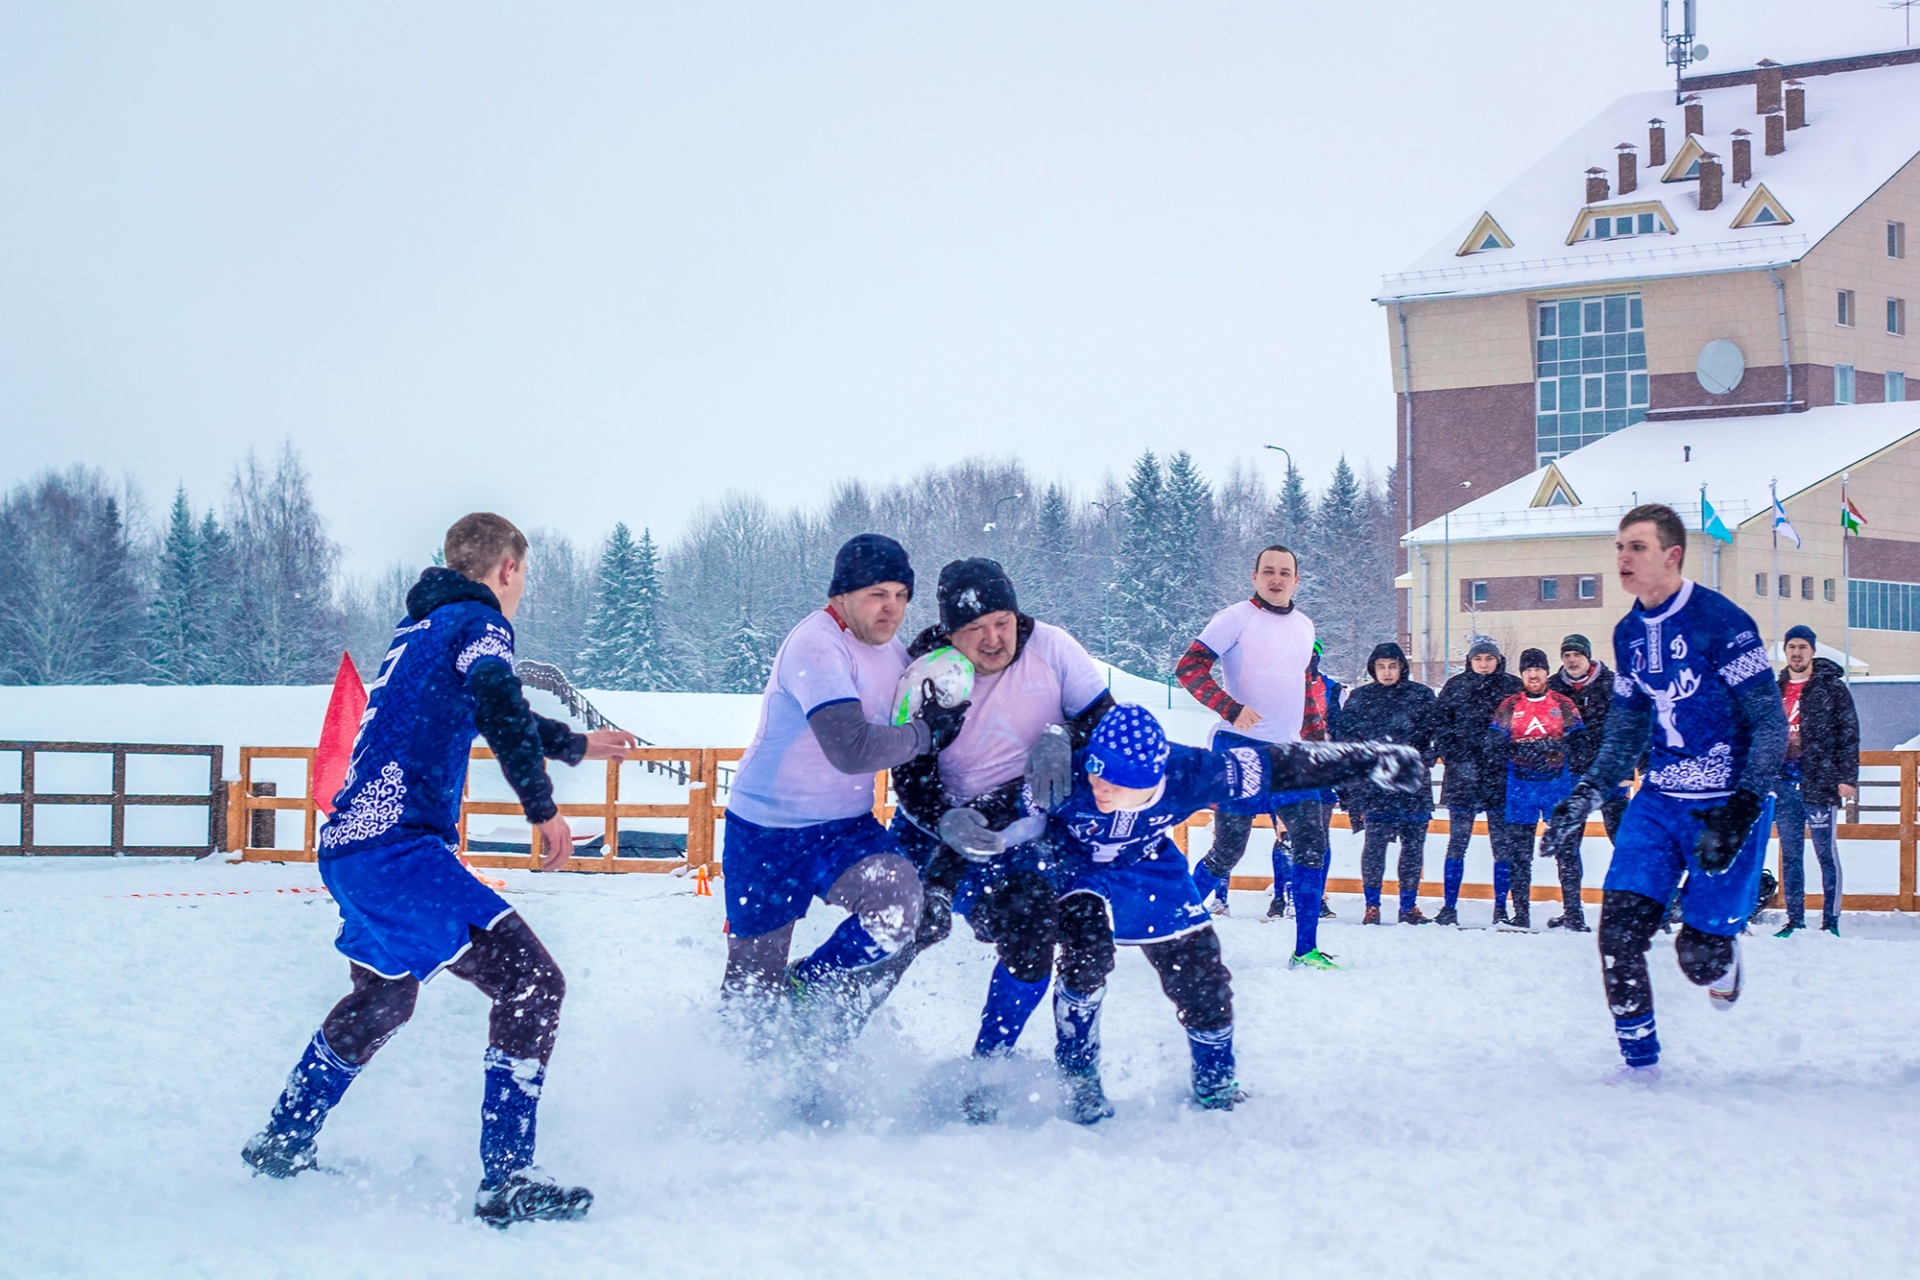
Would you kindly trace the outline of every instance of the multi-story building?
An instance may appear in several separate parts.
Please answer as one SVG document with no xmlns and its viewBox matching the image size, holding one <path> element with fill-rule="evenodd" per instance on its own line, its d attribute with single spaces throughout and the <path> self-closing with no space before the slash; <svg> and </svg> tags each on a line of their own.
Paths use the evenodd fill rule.
<svg viewBox="0 0 1920 1280">
<path fill-rule="evenodd" d="M 1866 551 L 1882 577 L 1854 576 L 1920 592 L 1920 476 L 1897 443 L 1907 432 L 1903 412 L 1855 441 L 1844 420 L 1808 410 L 1906 400 L 1908 372 L 1920 373 L 1920 337 L 1908 334 L 1908 300 L 1920 302 L 1920 249 L 1910 256 L 1907 229 L 1920 231 L 1920 50 L 1693 77 L 1673 91 L 1633 95 L 1618 101 L 1539 161 L 1406 271 L 1386 278 L 1378 298 L 1387 319 L 1399 413 L 1396 452 L 1406 490 L 1410 557 L 1405 627 L 1416 653 L 1450 635 L 1457 649 L 1456 613 L 1495 634 L 1501 613 L 1539 612 L 1545 578 L 1595 578 L 1572 611 L 1620 605 L 1598 526 L 1575 548 L 1565 537 L 1515 537 L 1514 510 L 1536 531 L 1598 519 L 1598 509 L 1644 499 L 1693 503 L 1699 495 L 1673 485 L 1623 483 L 1616 469 L 1590 474 L 1585 488 L 1569 481 L 1576 453 L 1631 428 L 1636 443 L 1615 460 L 1626 467 L 1663 465 L 1691 445 L 1708 449 L 1715 462 L 1791 444 L 1801 464 L 1780 462 L 1780 496 L 1817 506 L 1844 469 L 1873 460 L 1864 470 L 1913 482 L 1891 484 L 1871 532 L 1878 541 L 1913 546 Z M 1839 568 L 1808 563 L 1790 573 L 1801 603 L 1834 625 L 1859 605 Z M 1725 476 L 1736 542 L 1720 556 L 1750 577 L 1754 526 L 1747 523 L 1767 498 L 1745 470 Z M 1920 671 L 1920 619 L 1913 634 L 1861 641 L 1886 671 Z M 1476 575 L 1463 586 L 1457 571 L 1436 591 L 1436 541 Z M 1483 539 L 1462 530 L 1508 521 L 1505 536 Z M 1536 594 L 1520 604 L 1504 596 L 1530 582 Z M 1422 594 L 1415 563 L 1425 563 L 1429 590 Z M 1821 585 L 1803 602 L 1801 578 Z M 1544 482 L 1554 461 L 1562 490 Z M 1487 598 L 1460 595 L 1482 581 Z"/>
</svg>

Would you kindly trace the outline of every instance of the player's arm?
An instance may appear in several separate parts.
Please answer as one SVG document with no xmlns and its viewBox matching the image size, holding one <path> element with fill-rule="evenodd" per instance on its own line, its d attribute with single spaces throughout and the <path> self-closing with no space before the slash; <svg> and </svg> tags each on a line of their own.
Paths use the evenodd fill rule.
<svg viewBox="0 0 1920 1280">
<path fill-rule="evenodd" d="M 563 725 L 535 715 L 527 703 L 520 682 L 507 661 L 494 659 L 475 662 L 467 672 L 467 685 L 475 701 L 475 725 L 488 744 L 530 823 L 544 824 L 558 814 L 544 760 L 551 756 L 573 764 L 585 757 L 588 739 Z"/>
<path fill-rule="evenodd" d="M 1740 714 L 1746 721 L 1751 735 L 1748 754 L 1741 773 L 1735 781 L 1735 790 L 1763 798 L 1773 790 L 1785 761 L 1788 744 L 1788 729 L 1783 704 L 1776 685 L 1768 679 L 1749 681 L 1734 690 Z"/>
<path fill-rule="evenodd" d="M 846 774 L 873 773 L 892 768 L 928 751 L 934 746 L 930 718 L 916 717 L 903 725 L 880 724 L 867 720 L 862 704 L 855 698 L 844 698 L 815 707 L 806 715 L 808 724 L 830 765 Z M 928 699 L 928 707 L 938 706 L 936 699 Z"/>
<path fill-rule="evenodd" d="M 1219 656 L 1201 641 L 1195 640 L 1176 666 L 1175 678 L 1198 701 L 1225 721 L 1238 727 L 1240 719 L 1249 709 L 1231 698 L 1214 677 L 1213 670 Z"/>
<path fill-rule="evenodd" d="M 1427 785 L 1426 769 L 1419 750 L 1408 745 L 1379 741 L 1352 742 L 1306 742 L 1269 745 L 1265 750 L 1269 771 L 1268 792 L 1279 792 L 1346 787 L 1365 782 L 1388 791 L 1415 793 Z"/>
</svg>

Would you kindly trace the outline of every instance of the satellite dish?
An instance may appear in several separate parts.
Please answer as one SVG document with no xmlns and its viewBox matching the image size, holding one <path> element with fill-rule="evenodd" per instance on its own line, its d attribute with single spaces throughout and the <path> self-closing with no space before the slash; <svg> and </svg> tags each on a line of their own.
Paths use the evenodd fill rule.
<svg viewBox="0 0 1920 1280">
<path fill-rule="evenodd" d="M 1711 395 L 1725 395 L 1735 390 L 1743 379 L 1745 368 L 1744 356 L 1736 344 L 1726 339 L 1717 339 L 1703 346 L 1696 363 L 1696 374 L 1701 387 Z"/>
<path fill-rule="evenodd" d="M 1692 61 L 1698 62 L 1707 60 L 1709 53 L 1708 47 L 1703 44 L 1696 44 L 1692 46 L 1691 54 Z"/>
</svg>

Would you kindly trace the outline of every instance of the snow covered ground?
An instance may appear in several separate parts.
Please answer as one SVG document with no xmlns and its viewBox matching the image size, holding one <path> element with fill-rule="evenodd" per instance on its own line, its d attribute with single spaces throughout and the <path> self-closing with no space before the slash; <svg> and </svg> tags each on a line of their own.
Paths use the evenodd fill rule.
<svg viewBox="0 0 1920 1280">
<path fill-rule="evenodd" d="M 1847 938 L 1748 939 L 1748 994 L 1725 1016 L 1678 975 L 1665 939 L 1654 957 L 1669 1078 L 1654 1092 L 1614 1091 L 1593 1082 L 1615 1059 L 1590 939 L 1354 926 L 1358 902 L 1340 897 L 1322 943 L 1351 967 L 1336 975 L 1286 969 L 1291 929 L 1258 923 L 1259 896 L 1239 893 L 1222 937 L 1236 980 L 1241 1076 L 1255 1100 L 1228 1116 L 1185 1106 L 1185 1042 L 1145 962 L 1123 951 L 1105 1016 L 1107 1079 L 1118 1118 L 1087 1131 L 1053 1117 L 1047 1099 L 1048 1020 L 1030 1026 L 1015 1073 L 1023 1102 L 992 1128 L 961 1124 L 953 1104 L 991 959 L 964 931 L 917 964 L 834 1085 L 841 1123 L 803 1126 L 713 1037 L 712 1001 L 722 961 L 721 905 L 675 877 L 506 875 L 509 896 L 546 939 L 570 977 L 570 1001 L 542 1115 L 542 1163 L 597 1192 L 587 1221 L 493 1232 L 470 1221 L 485 1002 L 452 978 L 432 983 L 414 1020 L 362 1076 L 320 1139 L 336 1172 L 278 1184 L 250 1177 L 236 1154 L 345 978 L 328 900 L 311 866 L 0 858 L 0 933 L 11 961 L 0 1050 L 0 1275 L 261 1277 L 934 1276 L 1718 1276 L 1911 1274 L 1920 1239 L 1911 1181 L 1920 1143 L 1920 923 L 1895 917 L 1849 917 Z M 819 907 L 801 940 L 820 938 L 839 914 Z"/>
</svg>

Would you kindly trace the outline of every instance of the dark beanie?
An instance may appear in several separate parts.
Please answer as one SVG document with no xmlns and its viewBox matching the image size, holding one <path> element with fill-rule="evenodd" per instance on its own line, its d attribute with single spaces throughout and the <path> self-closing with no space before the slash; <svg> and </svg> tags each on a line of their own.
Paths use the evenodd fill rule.
<svg viewBox="0 0 1920 1280">
<path fill-rule="evenodd" d="M 1817 641 L 1815 632 L 1809 627 L 1804 624 L 1797 624 L 1786 631 L 1782 644 L 1797 639 L 1806 641 L 1809 645 L 1817 648 Z"/>
<path fill-rule="evenodd" d="M 1520 656 L 1519 668 L 1522 672 L 1531 669 L 1551 670 L 1547 655 L 1543 650 L 1536 648 L 1526 648 Z"/>
<path fill-rule="evenodd" d="M 1590 640 L 1584 635 L 1576 633 L 1567 635 L 1561 643 L 1560 650 L 1563 654 L 1570 651 L 1578 652 L 1591 659 L 1592 655 L 1592 648 Z"/>
<path fill-rule="evenodd" d="M 1500 658 L 1504 658 L 1498 646 L 1492 639 L 1483 637 L 1472 644 L 1468 650 L 1467 657 L 1470 661 L 1474 657 L 1485 654 Z"/>
<path fill-rule="evenodd" d="M 990 612 L 1018 610 L 1015 588 L 1002 566 L 992 559 L 971 558 L 948 563 L 939 574 L 937 594 L 942 629 L 952 633 Z"/>
<path fill-rule="evenodd" d="M 898 582 L 906 587 L 910 599 L 914 585 L 914 575 L 906 551 L 898 542 L 882 534 L 864 533 L 849 539 L 836 554 L 832 579 L 828 591 L 830 597 L 858 591 L 879 583 Z"/>
</svg>

